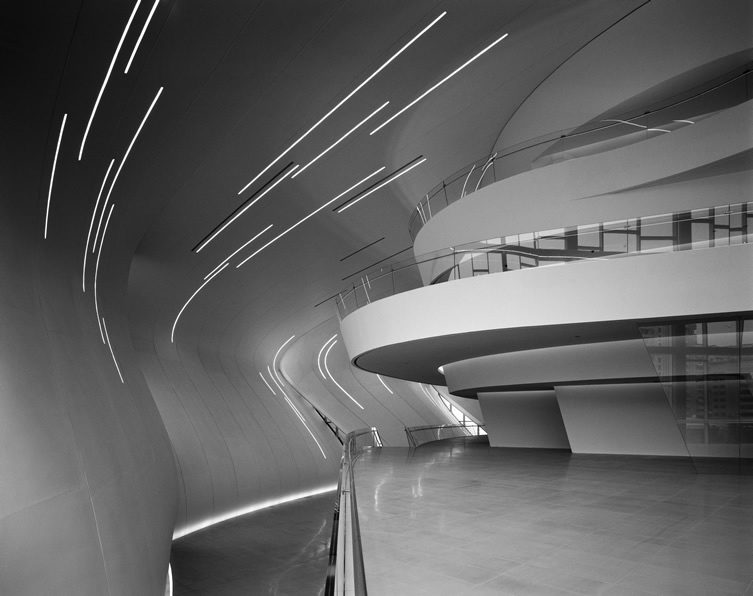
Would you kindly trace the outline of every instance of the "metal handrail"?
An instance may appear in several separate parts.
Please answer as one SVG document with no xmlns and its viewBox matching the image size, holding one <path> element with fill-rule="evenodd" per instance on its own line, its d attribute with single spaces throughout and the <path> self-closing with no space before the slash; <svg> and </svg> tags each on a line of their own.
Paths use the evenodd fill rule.
<svg viewBox="0 0 753 596">
<path fill-rule="evenodd" d="M 609 116 L 597 124 L 572 127 L 550 132 L 497 150 L 493 155 L 480 157 L 448 177 L 428 191 L 416 205 L 409 220 L 409 234 L 413 240 L 421 228 L 436 214 L 454 202 L 470 195 L 488 184 L 505 179 L 519 172 L 513 171 L 502 173 L 497 171 L 501 162 L 524 151 L 550 143 L 554 143 L 601 133 L 608 130 L 617 133 L 606 139 L 598 138 L 593 142 L 600 142 L 629 136 L 636 131 L 636 126 L 644 130 L 638 132 L 670 132 L 669 128 L 676 129 L 694 122 L 677 118 L 697 117 L 731 107 L 751 98 L 751 93 L 747 86 L 741 86 L 741 98 L 733 98 L 734 103 L 723 93 L 719 95 L 720 106 L 698 108 L 702 112 L 685 114 L 665 114 L 670 110 L 721 90 L 751 75 L 750 64 L 743 67 L 709 82 L 705 87 L 692 89 L 667 99 L 665 105 L 652 109 L 643 109 Z M 478 167 L 481 173 L 473 190 L 466 192 L 472 173 Z M 456 197 L 449 194 L 448 189 L 462 180 L 464 185 Z M 487 171 L 492 172 L 488 182 L 482 182 Z M 641 118 L 646 124 L 637 124 Z M 584 147 L 588 143 L 584 143 L 579 146 Z M 657 126 L 666 127 L 661 130 Z M 432 202 L 437 196 L 439 200 Z"/>
<path fill-rule="evenodd" d="M 480 430 L 483 425 L 446 424 L 442 425 L 434 425 L 405 427 L 405 431 L 410 448 L 415 448 L 425 443 L 446 438 L 453 438 L 465 436 L 480 436 Z M 436 431 L 436 437 L 426 440 L 419 440 L 416 435 L 423 431 Z M 452 434 L 444 437 L 440 436 L 443 431 L 447 431 L 462 430 L 459 434 Z M 476 432 L 471 432 L 474 428 Z"/>
<path fill-rule="evenodd" d="M 359 596 L 366 596 L 367 592 L 359 525 L 356 494 L 353 472 L 353 465 L 366 448 L 382 447 L 382 442 L 377 429 L 373 428 L 362 429 L 348 433 L 343 448 L 333 522 L 333 526 L 330 545 L 328 573 L 324 592 L 326 596 L 354 595 Z M 368 445 L 363 444 L 359 439 L 369 437 Z"/>
</svg>

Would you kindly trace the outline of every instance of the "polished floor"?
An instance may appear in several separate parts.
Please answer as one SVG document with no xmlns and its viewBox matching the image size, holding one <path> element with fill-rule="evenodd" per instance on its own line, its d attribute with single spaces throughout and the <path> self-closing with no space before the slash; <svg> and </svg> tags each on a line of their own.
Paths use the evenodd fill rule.
<svg viewBox="0 0 753 596">
<path fill-rule="evenodd" d="M 414 450 L 390 447 L 364 453 L 354 467 L 367 586 L 370 596 L 414 594 L 534 595 L 597 594 L 616 596 L 720 595 L 753 595 L 753 475 L 696 474 L 692 466 L 681 461 L 651 458 L 572 455 L 561 451 L 489 448 L 485 442 L 459 440 L 431 443 Z"/>
<path fill-rule="evenodd" d="M 323 593 L 326 579 L 335 496 L 335 491 L 318 496 L 311 497 L 239 517 L 176 540 L 173 544 L 171 558 L 175 596 L 298 595 L 315 595 Z"/>
</svg>

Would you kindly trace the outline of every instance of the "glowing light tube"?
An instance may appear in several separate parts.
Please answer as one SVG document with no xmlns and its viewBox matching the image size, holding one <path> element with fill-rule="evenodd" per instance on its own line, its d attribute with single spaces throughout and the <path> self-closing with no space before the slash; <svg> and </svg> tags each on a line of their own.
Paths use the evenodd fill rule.
<svg viewBox="0 0 753 596">
<path fill-rule="evenodd" d="M 79 162 L 82 158 L 84 148 L 90 129 L 92 123 L 101 99 L 112 72 L 113 68 L 118 56 L 124 40 L 127 34 L 141 1 L 137 0 L 120 38 L 114 54 L 101 87 L 98 94 L 88 121 L 85 130 L 79 150 L 78 158 Z"/>
<path fill-rule="evenodd" d="M 253 200 L 241 209 L 217 229 L 205 240 L 197 247 L 195 252 L 198 253 L 240 216 L 284 180 L 300 166 L 296 164 L 284 172 L 275 182 L 270 185 Z"/>
<path fill-rule="evenodd" d="M 437 17 L 403 46 L 376 70 L 336 105 L 295 141 L 241 189 L 238 193 L 240 195 L 276 163 L 302 141 L 322 123 L 376 76 L 393 61 L 441 19 L 446 15 L 446 10 Z"/>
<path fill-rule="evenodd" d="M 48 223 L 49 213 L 54 179 L 57 161 L 64 130 L 67 118 L 67 112 L 63 117 L 60 129 L 51 172 L 50 179 L 47 202 L 45 217 L 44 234 L 44 239 L 47 239 Z"/>
<path fill-rule="evenodd" d="M 168 563 L 167 582 L 167 596 L 173 596 L 173 581 L 171 565 L 169 564 Z"/>
<path fill-rule="evenodd" d="M 173 541 L 177 539 L 205 528 L 234 518 L 278 505 L 313 496 L 335 491 L 338 488 L 336 483 L 318 488 L 312 489 L 262 501 L 220 514 L 215 515 L 199 522 L 186 526 L 175 531 L 173 535 Z"/>
<path fill-rule="evenodd" d="M 291 178 L 295 178 L 344 140 L 389 104 L 389 101 L 387 101 L 362 120 L 337 140 L 304 166 L 295 173 Z"/>
<path fill-rule="evenodd" d="M 376 374 L 377 378 L 389 393 L 394 395 L 394 393 L 387 385 L 379 374 Z"/>
<path fill-rule="evenodd" d="M 375 192 L 387 184 L 402 176 L 427 160 L 427 157 L 422 157 L 417 161 L 405 167 L 394 174 L 388 177 L 381 183 L 354 199 L 337 209 L 337 213 L 341 213 Z"/>
<path fill-rule="evenodd" d="M 320 349 L 317 358 L 317 366 L 321 375 L 324 380 L 327 378 L 321 366 L 320 360 L 321 360 L 322 353 L 326 347 L 331 341 L 337 337 L 337 334 L 335 334 L 324 343 Z"/>
<path fill-rule="evenodd" d="M 181 316 L 189 304 L 198 293 L 211 281 L 216 277 L 224 270 L 228 263 L 226 263 L 220 268 L 199 287 L 191 296 L 180 310 L 176 318 L 172 327 L 171 334 L 171 342 L 174 343 L 174 335 L 177 324 Z"/>
<path fill-rule="evenodd" d="M 293 335 L 285 341 L 278 349 L 275 354 L 273 358 L 272 364 L 272 368 L 276 377 L 282 385 L 282 380 L 277 372 L 277 366 L 276 362 L 279 355 L 286 345 L 296 337 Z"/>
<path fill-rule="evenodd" d="M 275 391 L 273 389 L 269 383 L 260 371 L 258 371 L 259 375 L 265 384 L 273 395 L 276 395 Z"/>
<path fill-rule="evenodd" d="M 98 251 L 95 265 L 94 286 L 94 294 L 95 310 L 99 328 L 103 343 L 106 343 L 104 334 L 100 318 L 98 304 L 98 299 L 97 286 L 99 266 L 103 244 L 109 224 L 113 210 L 115 205 L 113 203 L 110 208 L 102 235 L 102 240 L 99 246 L 99 251 Z"/>
<path fill-rule="evenodd" d="M 273 224 L 269 224 L 266 228 L 258 233 L 236 250 L 223 260 L 218 267 L 226 263 L 239 252 L 271 228 L 273 227 Z"/>
<path fill-rule="evenodd" d="M 90 240 L 91 240 L 91 234 L 99 203 L 101 197 L 108 177 L 114 163 L 114 159 L 112 159 L 104 177 L 92 214 L 85 247 L 84 251 L 82 281 L 82 289 L 84 293 L 86 290 L 85 284 L 86 272 L 86 266 Z"/>
<path fill-rule="evenodd" d="M 295 224 L 291 226 L 247 257 L 236 266 L 236 269 L 240 267 L 263 250 L 278 240 L 317 213 L 353 190 L 366 181 L 384 170 L 386 166 L 382 166 L 382 167 L 373 172 L 362 179 L 318 208 L 300 220 Z"/>
<path fill-rule="evenodd" d="M 330 371 L 328 367 L 327 360 L 329 353 L 334 346 L 338 342 L 335 340 L 329 347 L 325 353 L 324 358 L 324 366 L 327 373 L 330 378 L 340 390 L 360 408 L 363 410 L 365 408 L 356 400 L 335 380 Z"/>
<path fill-rule="evenodd" d="M 128 74 L 130 67 L 132 63 L 147 29 L 159 3 L 159 0 L 155 0 L 155 1 L 150 11 L 146 21 L 141 31 L 124 71 L 124 74 Z"/>
<path fill-rule="evenodd" d="M 297 416 L 302 424 L 316 444 L 320 451 L 324 459 L 327 459 L 326 455 L 321 445 L 312 432 L 299 410 L 295 406 L 285 393 L 280 383 L 279 384 L 273 376 L 272 380 L 279 389 L 287 403 L 291 408 Z M 277 372 L 275 368 L 275 375 L 277 375 Z"/>
<path fill-rule="evenodd" d="M 609 122 L 620 123 L 633 126 L 639 128 L 643 129 L 647 128 L 646 126 L 631 122 L 626 120 L 616 119 L 605 119 L 601 121 L 604 122 Z"/>
<path fill-rule="evenodd" d="M 108 202 L 116 182 L 130 152 L 134 145 L 136 140 L 142 129 L 161 94 L 164 88 L 165 87 L 160 87 L 141 122 L 132 139 L 113 178 L 105 202 L 105 207 Z M 95 243 L 96 241 L 96 235 L 95 237 Z"/>
<path fill-rule="evenodd" d="M 122 383 L 124 383 L 124 380 L 117 362 L 114 352 L 112 344 L 110 340 L 106 325 L 106 322 L 103 316 L 102 318 L 102 325 L 103 327 L 107 345 L 108 345 L 112 358 L 119 377 Z"/>
<path fill-rule="evenodd" d="M 491 49 L 507 37 L 506 33 L 490 44 L 444 78 L 424 92 L 384 122 L 369 134 L 372 135 L 392 121 L 447 81 L 473 62 Z"/>
</svg>

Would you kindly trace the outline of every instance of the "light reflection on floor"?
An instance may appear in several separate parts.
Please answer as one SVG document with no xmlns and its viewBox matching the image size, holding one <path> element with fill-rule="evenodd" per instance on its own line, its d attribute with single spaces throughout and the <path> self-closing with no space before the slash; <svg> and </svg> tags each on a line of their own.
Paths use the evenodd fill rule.
<svg viewBox="0 0 753 596">
<path fill-rule="evenodd" d="M 171 556 L 175 596 L 202 595 L 212 596 L 251 595 L 316 595 L 323 592 L 326 577 L 335 491 L 239 517 L 184 537 L 174 541 Z"/>
<path fill-rule="evenodd" d="M 370 596 L 410 594 L 542 594 L 590 594 L 643 596 L 731 594 L 753 596 L 753 476 L 696 473 L 686 461 L 639 457 L 586 456 L 547 450 L 490 449 L 487 444 L 463 441 L 429 443 L 411 454 L 407 448 L 385 448 L 365 453 L 354 466 L 367 585 Z"/>
</svg>

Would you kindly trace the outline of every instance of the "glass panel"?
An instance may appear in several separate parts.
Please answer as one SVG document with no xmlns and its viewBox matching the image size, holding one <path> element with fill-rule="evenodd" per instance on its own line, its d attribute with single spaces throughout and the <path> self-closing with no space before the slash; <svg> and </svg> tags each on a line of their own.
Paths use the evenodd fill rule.
<svg viewBox="0 0 753 596">
<path fill-rule="evenodd" d="M 608 252 L 617 252 L 622 253 L 627 252 L 628 248 L 627 235 L 625 232 L 605 232 L 603 236 L 604 240 L 604 250 Z"/>
<path fill-rule="evenodd" d="M 660 239 L 651 239 L 641 238 L 641 251 L 669 251 L 673 250 L 673 242 L 672 238 Z"/>
<path fill-rule="evenodd" d="M 708 342 L 708 346 L 721 347 L 737 347 L 736 325 L 736 321 L 722 321 L 720 322 L 710 322 L 707 324 Z"/>
<path fill-rule="evenodd" d="M 710 240 L 711 236 L 710 231 L 710 225 L 705 222 L 693 222 L 691 226 L 692 234 L 692 242 L 693 248 L 704 248 L 710 246 Z"/>
<path fill-rule="evenodd" d="M 641 234 L 644 236 L 650 236 L 673 237 L 673 224 L 671 216 L 664 215 L 650 218 L 643 218 L 641 221 Z"/>
</svg>

